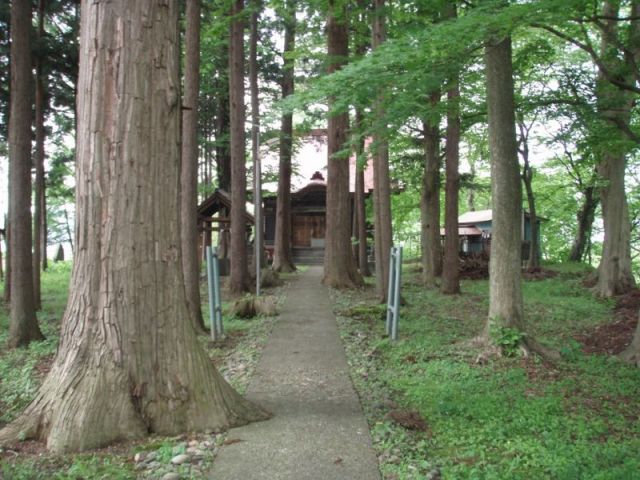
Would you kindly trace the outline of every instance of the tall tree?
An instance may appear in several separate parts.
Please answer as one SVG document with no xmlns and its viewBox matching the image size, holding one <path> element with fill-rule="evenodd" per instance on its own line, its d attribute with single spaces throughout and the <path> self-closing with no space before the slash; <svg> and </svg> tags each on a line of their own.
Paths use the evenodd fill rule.
<svg viewBox="0 0 640 480">
<path fill-rule="evenodd" d="M 518 121 L 518 129 L 520 133 L 520 146 L 519 151 L 523 160 L 522 179 L 525 188 L 527 203 L 529 210 L 529 218 L 531 241 L 530 239 L 527 263 L 527 269 L 534 269 L 540 267 L 540 254 L 538 238 L 539 238 L 538 229 L 538 218 L 534 191 L 533 190 L 533 169 L 529 160 L 529 136 L 533 123 L 529 125 L 525 125 L 524 121 Z"/>
<path fill-rule="evenodd" d="M 492 226 L 490 269 L 490 303 L 487 327 L 487 336 L 492 329 L 511 328 L 524 332 L 523 303 L 521 284 L 521 201 L 522 196 L 515 127 L 515 109 L 511 38 L 508 37 L 490 41 L 485 50 L 487 100 L 490 156 L 491 160 L 491 186 L 493 215 Z"/>
<path fill-rule="evenodd" d="M 376 118 L 377 127 L 374 137 L 374 152 L 373 163 L 374 179 L 375 251 L 376 285 L 378 297 L 383 301 L 387 298 L 388 288 L 390 250 L 393 243 L 392 233 L 390 175 L 389 170 L 389 145 L 386 136 L 386 125 L 381 124 L 385 116 L 382 93 L 374 104 L 374 114 Z M 374 6 L 372 32 L 372 50 L 378 49 L 386 40 L 386 11 L 385 0 L 374 0 Z"/>
<path fill-rule="evenodd" d="M 196 328 L 203 331 L 205 327 L 201 308 L 200 287 L 200 263 L 198 255 L 197 194 L 198 159 L 198 107 L 200 68 L 200 19 L 201 7 L 200 0 L 187 0 L 185 13 L 186 27 L 184 39 L 185 49 L 184 84 L 182 116 L 182 138 L 181 161 L 181 239 L 184 281 L 188 306 L 191 313 L 190 317 L 194 319 Z"/>
<path fill-rule="evenodd" d="M 334 288 L 352 288 L 363 284 L 362 277 L 357 270 L 351 247 L 351 206 L 349 188 L 349 162 L 340 152 L 344 150 L 349 124 L 348 112 L 339 113 L 332 110 L 335 105 L 334 99 L 330 99 L 328 123 L 328 152 L 326 214 L 326 240 L 323 283 Z M 327 35 L 327 46 L 329 63 L 328 72 L 330 74 L 338 70 L 347 62 L 349 49 L 348 38 L 348 25 L 346 0 L 328 0 Z"/>
<path fill-rule="evenodd" d="M 367 234 L 366 204 L 365 199 L 365 170 L 368 164 L 368 159 L 364 160 L 365 165 L 362 165 L 362 157 L 366 155 L 365 148 L 365 139 L 361 134 L 357 141 L 356 149 L 355 190 L 355 207 L 356 232 L 358 241 L 357 248 L 357 260 L 359 270 L 362 276 L 366 277 L 371 276 L 368 260 L 368 254 L 367 245 L 368 241 Z M 357 108 L 355 116 L 356 126 L 356 131 L 358 131 L 363 123 L 364 115 L 361 108 Z"/>
<path fill-rule="evenodd" d="M 46 234 L 44 230 L 46 213 L 45 198 L 45 125 L 44 127 L 46 104 L 45 81 L 44 77 L 42 44 L 44 37 L 44 0 L 38 0 L 37 17 L 38 26 L 37 31 L 37 39 L 40 47 L 35 54 L 35 67 L 36 72 L 35 85 L 35 154 L 34 162 L 35 166 L 34 199 L 33 258 L 34 300 L 34 306 L 36 310 L 41 310 L 41 262 L 46 260 Z"/>
<path fill-rule="evenodd" d="M 235 294 L 248 291 L 249 285 L 247 250 L 246 205 L 247 196 L 246 191 L 245 139 L 244 66 L 244 21 L 243 17 L 244 5 L 243 0 L 234 0 L 232 6 L 230 28 L 229 82 L 230 90 L 230 113 L 231 189 L 230 236 L 230 263 L 231 267 L 229 288 Z"/>
<path fill-rule="evenodd" d="M 10 247 L 10 320 L 9 347 L 24 346 L 35 340 L 40 340 L 44 338 L 38 325 L 34 307 L 34 286 L 32 256 L 31 173 L 31 131 L 33 88 L 34 83 L 31 68 L 31 44 L 30 40 L 31 18 L 31 2 L 27 0 L 13 0 L 11 7 L 11 77 L 9 131 L 9 171 L 10 193 L 9 203 Z"/>
<path fill-rule="evenodd" d="M 291 236 L 291 185 L 293 134 L 293 113 L 289 111 L 284 113 L 281 118 L 281 123 L 278 180 L 278 189 L 276 207 L 276 218 L 273 269 L 279 272 L 290 272 L 296 270 L 292 259 Z M 285 2 L 282 14 L 284 26 L 283 68 L 281 85 L 282 99 L 286 98 L 294 93 L 294 73 L 295 61 L 292 55 L 295 48 L 295 35 L 296 29 L 295 4 L 294 0 L 289 0 Z"/>
<path fill-rule="evenodd" d="M 436 287 L 436 278 L 442 274 L 442 251 L 440 230 L 440 138 L 439 115 L 435 114 L 435 118 L 423 121 L 424 151 L 424 160 L 425 164 L 422 181 L 421 202 L 421 245 L 422 267 L 422 280 L 424 285 L 431 288 Z M 431 104 L 435 107 L 440 100 L 440 92 L 433 92 L 431 96 Z"/>
<path fill-rule="evenodd" d="M 460 293 L 459 264 L 459 244 L 458 223 L 459 201 L 459 170 L 461 126 L 459 110 L 459 104 L 460 90 L 458 77 L 456 74 L 447 93 L 447 113 L 446 146 L 445 156 L 446 160 L 445 207 L 445 240 L 441 292 L 445 294 L 455 294 Z M 455 5 L 452 5 L 453 15 L 455 18 Z"/>
<path fill-rule="evenodd" d="M 0 432 L 0 444 L 30 438 L 44 440 L 51 451 L 61 452 L 94 448 L 119 440 L 145 437 L 153 432 L 168 436 L 187 431 L 218 430 L 266 416 L 261 410 L 242 399 L 219 375 L 197 340 L 186 301 L 181 264 L 179 221 L 180 126 L 178 0 L 152 0 L 83 3 L 78 108 L 77 245 L 68 304 L 62 323 L 61 342 L 52 368 L 36 396 L 24 413 Z"/>
<path fill-rule="evenodd" d="M 600 190 L 603 215 L 604 235 L 602 258 L 598 270 L 598 279 L 595 289 L 596 294 L 607 297 L 626 292 L 636 285 L 631 269 L 630 234 L 630 224 L 625 189 L 625 172 L 629 147 L 624 134 L 619 128 L 610 128 L 615 145 L 602 152 L 602 157 L 598 165 L 598 173 L 604 182 Z M 619 62 L 618 35 L 617 28 L 620 4 L 619 0 L 608 0 L 604 2 L 601 47 L 601 56 L 604 61 L 600 66 L 596 91 L 599 112 L 603 118 L 613 125 L 630 125 L 631 110 L 636 102 L 636 95 L 617 87 L 608 80 L 612 72 L 606 73 L 606 69 L 614 70 L 613 74 L 620 77 L 626 82 L 635 84 L 636 79 L 626 65 Z M 631 57 L 637 62 L 640 58 L 640 3 L 633 0 L 631 10 L 631 27 L 625 57 Z"/>
</svg>

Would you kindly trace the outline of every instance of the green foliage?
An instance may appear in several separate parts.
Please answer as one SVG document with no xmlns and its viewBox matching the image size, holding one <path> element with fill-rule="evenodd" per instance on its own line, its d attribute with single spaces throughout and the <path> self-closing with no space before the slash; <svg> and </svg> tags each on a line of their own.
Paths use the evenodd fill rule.
<svg viewBox="0 0 640 480">
<path fill-rule="evenodd" d="M 514 357 L 518 353 L 519 347 L 524 337 L 524 333 L 514 328 L 504 327 L 495 327 L 490 330 L 490 337 L 493 343 L 500 348 L 503 355 L 507 357 Z"/>
<path fill-rule="evenodd" d="M 463 281 L 461 296 L 442 296 L 436 291 L 423 289 L 407 271 L 402 293 L 408 302 L 401 312 L 399 342 L 383 339 L 383 323 L 339 316 L 339 323 L 352 369 L 352 375 L 371 425 L 372 436 L 382 462 L 381 469 L 385 478 L 422 479 L 434 468 L 439 468 L 444 479 L 468 479 L 591 478 L 606 479 L 633 478 L 640 469 L 640 436 L 635 413 L 640 406 L 640 371 L 603 357 L 583 355 L 573 336 L 611 319 L 612 303 L 595 300 L 581 282 L 590 269 L 577 263 L 550 266 L 559 271 L 559 276 L 541 281 L 525 282 L 523 286 L 527 332 L 543 342 L 559 347 L 567 361 L 555 366 L 546 365 L 534 358 L 499 358 L 485 365 L 474 364 L 478 353 L 469 341 L 483 330 L 488 308 L 488 281 Z M 427 432 L 408 431 L 390 420 L 386 413 L 391 409 L 415 409 L 422 415 L 429 427 Z M 520 332 L 504 329 L 498 332 L 506 345 L 512 347 L 522 338 Z M 359 298 L 341 296 L 339 309 L 348 312 L 350 305 L 357 305 L 358 311 L 366 311 Z"/>
</svg>

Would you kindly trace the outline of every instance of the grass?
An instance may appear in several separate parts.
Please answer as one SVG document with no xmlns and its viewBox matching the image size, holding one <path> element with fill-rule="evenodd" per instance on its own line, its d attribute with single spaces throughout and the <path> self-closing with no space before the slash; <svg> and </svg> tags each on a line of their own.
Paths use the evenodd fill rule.
<svg viewBox="0 0 640 480">
<path fill-rule="evenodd" d="M 424 290 L 409 273 L 402 290 L 408 304 L 401 310 L 400 341 L 393 343 L 383 337 L 383 322 L 379 314 L 353 315 L 353 309 L 372 309 L 358 294 L 338 295 L 339 310 L 348 314 L 338 318 L 352 370 L 352 375 L 368 418 L 384 477 L 390 479 L 421 479 L 437 469 L 445 479 L 518 479 L 541 478 L 574 479 L 640 479 L 640 421 L 640 371 L 603 356 L 584 356 L 573 335 L 611 319 L 612 303 L 595 300 L 582 285 L 583 271 L 573 267 L 553 266 L 561 272 L 556 278 L 524 283 L 525 310 L 530 334 L 560 350 L 565 359 L 557 366 L 545 365 L 535 358 L 499 358 L 485 365 L 474 364 L 477 353 L 468 341 L 481 331 L 488 307 L 488 281 L 464 281 L 460 296 L 442 296 L 436 291 Z M 389 419 L 387 413 L 394 409 L 418 412 L 428 424 L 427 432 L 408 430 Z"/>
<path fill-rule="evenodd" d="M 34 342 L 24 349 L 6 349 L 9 322 L 7 310 L 0 303 L 0 427 L 14 419 L 33 398 L 56 351 L 62 315 L 66 305 L 71 267 L 70 263 L 52 264 L 42 277 L 42 299 L 43 309 L 38 315 L 41 328 L 47 339 L 41 342 Z M 184 438 L 151 437 L 143 442 L 121 445 L 114 448 L 74 455 L 53 455 L 36 453 L 32 454 L 0 452 L 0 479 L 24 480 L 41 479 L 70 480 L 83 479 L 138 479 L 141 473 L 134 470 L 133 456 L 139 451 L 154 451 L 160 464 L 168 465 L 172 457 L 184 448 Z M 225 378 L 240 392 L 244 392 L 268 334 L 276 318 L 264 318 L 247 321 L 225 316 L 224 321 L 226 340 L 214 343 L 205 336 L 200 336 L 199 340 Z M 187 471 L 186 465 L 181 478 L 202 478 Z M 213 454 L 205 453 L 205 467 L 213 461 Z M 208 320 L 208 307 L 206 303 L 202 306 L 204 315 Z M 217 441 L 223 441 L 223 436 L 217 436 Z M 4 288 L 0 281 L 0 291 Z"/>
</svg>

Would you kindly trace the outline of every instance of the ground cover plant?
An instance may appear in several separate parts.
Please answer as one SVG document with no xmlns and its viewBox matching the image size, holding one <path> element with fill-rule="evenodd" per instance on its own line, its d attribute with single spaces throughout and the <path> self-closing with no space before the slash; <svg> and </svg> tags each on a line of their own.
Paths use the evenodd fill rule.
<svg viewBox="0 0 640 480">
<path fill-rule="evenodd" d="M 225 434 L 189 434 L 171 438 L 153 437 L 146 441 L 119 445 L 95 451 L 72 455 L 49 455 L 38 442 L 24 442 L 7 449 L 0 449 L 0 479 L 24 480 L 45 479 L 111 479 L 160 478 L 170 471 L 178 473 L 181 478 L 202 478 L 203 472 L 210 468 L 218 449 L 225 441 Z M 47 340 L 31 343 L 28 348 L 12 349 L 0 349 L 0 427 L 15 418 L 34 396 L 55 354 L 57 346 L 62 313 L 66 304 L 71 263 L 55 263 L 43 275 L 43 310 L 37 315 Z M 226 340 L 214 344 L 206 335 L 199 338 L 223 376 L 240 392 L 244 392 L 267 337 L 277 317 L 267 317 L 249 320 L 239 319 L 226 315 L 224 321 Z M 0 345 L 4 346 L 8 333 L 8 314 L 5 308 L 0 307 Z M 190 448 L 198 455 L 197 461 L 178 465 L 171 465 L 172 458 L 189 452 Z M 270 291 L 282 298 L 283 289 Z M 203 310 L 207 319 L 208 306 L 205 302 Z M 288 275 L 289 280 L 296 275 Z M 223 304 L 225 312 L 228 304 Z"/>
<path fill-rule="evenodd" d="M 537 357 L 522 358 L 512 346 L 512 332 L 502 332 L 503 357 L 478 362 L 478 351 L 471 340 L 482 330 L 488 306 L 487 280 L 464 280 L 461 296 L 446 296 L 420 286 L 412 273 L 406 275 L 402 293 L 407 303 L 401 310 L 400 341 L 393 343 L 384 337 L 384 306 L 378 306 L 370 292 L 337 295 L 339 322 L 352 369 L 352 376 L 368 417 L 383 476 L 388 479 L 449 478 L 518 479 L 541 478 L 577 479 L 582 478 L 613 479 L 637 478 L 640 467 L 640 421 L 640 371 L 601 353 L 584 353 L 583 342 L 606 326 L 620 321 L 614 302 L 595 300 L 583 283 L 588 272 L 581 266 L 551 266 L 559 274 L 524 283 L 525 313 L 531 328 L 530 333 L 563 352 L 563 360 L 555 365 L 541 362 Z"/>
</svg>

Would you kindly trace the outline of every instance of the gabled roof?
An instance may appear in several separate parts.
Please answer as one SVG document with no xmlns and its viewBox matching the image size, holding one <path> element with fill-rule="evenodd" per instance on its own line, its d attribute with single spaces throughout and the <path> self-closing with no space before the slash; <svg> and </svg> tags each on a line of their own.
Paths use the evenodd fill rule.
<svg viewBox="0 0 640 480">
<path fill-rule="evenodd" d="M 492 209 L 486 209 L 488 210 L 470 211 L 465 213 L 459 216 L 458 221 L 459 225 L 474 225 L 478 223 L 488 222 L 492 221 Z M 538 221 L 543 221 L 547 220 L 547 219 L 538 215 L 537 217 Z M 530 215 L 528 211 L 524 211 L 524 216 L 528 218 Z"/>
<path fill-rule="evenodd" d="M 210 217 L 219 212 L 222 207 L 229 209 L 231 208 L 231 197 L 229 193 L 222 189 L 218 188 L 197 207 L 197 212 L 200 217 Z M 251 202 L 246 202 L 245 208 L 247 221 L 250 223 L 256 223 L 252 212 L 254 207 Z"/>
<path fill-rule="evenodd" d="M 492 210 L 490 209 L 488 210 L 470 211 L 463 214 L 459 216 L 458 221 L 459 224 L 473 224 L 485 222 L 492 220 Z"/>
</svg>

